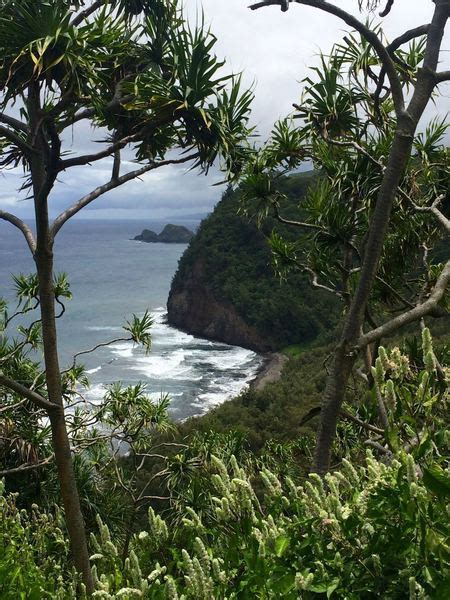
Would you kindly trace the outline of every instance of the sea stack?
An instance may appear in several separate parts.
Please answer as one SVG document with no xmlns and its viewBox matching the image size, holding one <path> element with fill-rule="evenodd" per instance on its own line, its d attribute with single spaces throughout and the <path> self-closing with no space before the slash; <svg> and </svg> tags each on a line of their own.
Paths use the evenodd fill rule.
<svg viewBox="0 0 450 600">
<path fill-rule="evenodd" d="M 135 236 L 134 240 L 150 243 L 177 243 L 188 244 L 194 235 L 192 231 L 185 227 L 180 225 L 167 224 L 159 235 L 153 231 L 145 228 L 140 235 Z"/>
</svg>

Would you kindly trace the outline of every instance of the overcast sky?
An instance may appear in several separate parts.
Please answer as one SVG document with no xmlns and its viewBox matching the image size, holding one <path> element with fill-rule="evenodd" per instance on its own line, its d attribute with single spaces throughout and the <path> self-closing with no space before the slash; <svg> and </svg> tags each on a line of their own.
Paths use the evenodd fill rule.
<svg viewBox="0 0 450 600">
<path fill-rule="evenodd" d="M 252 12 L 247 8 L 248 0 L 185 0 L 186 13 L 193 21 L 203 5 L 206 21 L 218 39 L 216 53 L 227 60 L 227 70 L 244 71 L 245 82 L 249 85 L 255 83 L 255 97 L 252 120 L 264 139 L 275 120 L 290 113 L 292 104 L 299 99 L 301 92 L 301 81 L 316 61 L 319 50 L 327 52 L 347 28 L 341 21 L 316 9 L 293 4 L 287 13 L 282 13 L 278 7 L 269 7 Z M 167 166 L 145 175 L 142 181 L 131 182 L 99 199 L 82 213 L 85 218 L 134 218 L 146 220 L 181 220 L 190 215 L 195 217 L 209 212 L 220 197 L 221 188 L 211 186 L 221 178 L 215 170 L 207 177 L 190 172 L 183 167 Z M 50 207 L 53 215 L 88 191 L 109 178 L 111 163 L 109 159 L 93 166 L 73 169 L 62 177 L 52 193 Z M 430 21 L 434 3 L 430 0 L 397 0 L 391 13 L 384 23 L 385 32 L 390 38 L 407 29 Z M 0 207 L 26 218 L 32 215 L 31 202 L 16 192 L 21 176 L 20 172 L 9 171 L 0 176 Z M 99 132 L 93 134 L 85 124 L 73 139 L 68 139 L 65 148 L 77 152 L 88 150 L 87 139 L 99 139 Z M 449 108 L 449 85 L 441 88 L 444 96 L 426 112 L 428 119 L 438 112 L 442 114 Z M 335 0 L 335 4 L 357 15 L 357 0 Z M 450 48 L 448 35 L 444 45 L 445 50 Z M 450 58 L 446 58 L 445 65 L 447 69 Z M 450 52 L 442 55 L 450 57 Z"/>
</svg>

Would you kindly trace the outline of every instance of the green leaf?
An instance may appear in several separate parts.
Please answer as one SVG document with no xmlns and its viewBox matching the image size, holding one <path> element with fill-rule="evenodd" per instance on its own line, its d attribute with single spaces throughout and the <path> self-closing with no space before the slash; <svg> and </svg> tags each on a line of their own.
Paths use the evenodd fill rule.
<svg viewBox="0 0 450 600">
<path fill-rule="evenodd" d="M 338 588 L 340 581 L 339 579 L 334 579 L 330 585 L 328 587 L 326 591 L 327 595 L 327 598 L 330 598 L 334 591 Z"/>
<path fill-rule="evenodd" d="M 277 557 L 282 557 L 283 555 L 286 551 L 290 544 L 290 538 L 289 538 L 285 536 L 280 536 L 276 539 L 275 544 L 275 550 Z"/>
<path fill-rule="evenodd" d="M 450 497 L 450 476 L 437 464 L 435 464 L 430 467 L 424 468 L 423 473 L 423 483 L 428 490 L 441 497 Z"/>
</svg>

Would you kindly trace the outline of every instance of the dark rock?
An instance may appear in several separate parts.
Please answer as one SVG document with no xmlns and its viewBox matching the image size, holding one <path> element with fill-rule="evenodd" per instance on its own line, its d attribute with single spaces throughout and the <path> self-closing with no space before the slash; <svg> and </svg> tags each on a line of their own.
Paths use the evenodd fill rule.
<svg viewBox="0 0 450 600">
<path fill-rule="evenodd" d="M 204 267 L 200 258 L 195 264 L 188 277 L 184 280 L 181 288 L 172 287 L 168 300 L 168 322 L 172 325 L 193 334 L 205 338 L 230 344 L 249 348 L 258 352 L 266 352 L 272 350 L 273 346 L 259 334 L 256 328 L 246 323 L 238 313 L 233 305 L 225 300 L 216 298 L 213 292 L 209 287 Z"/>
<path fill-rule="evenodd" d="M 184 243 L 186 244 L 190 242 L 194 235 L 192 231 L 185 227 L 171 224 L 167 224 L 157 238 L 159 242 L 168 243 Z"/>
<path fill-rule="evenodd" d="M 146 242 L 150 243 L 151 242 L 158 242 L 159 240 L 158 238 L 158 234 L 150 230 L 146 229 L 144 229 L 140 235 L 135 236 L 134 240 Z"/>
<path fill-rule="evenodd" d="M 189 243 L 193 236 L 193 232 L 183 226 L 167 224 L 159 235 L 152 231 L 145 228 L 140 235 L 135 236 L 134 240 L 150 243 L 181 243 L 185 244 Z"/>
</svg>

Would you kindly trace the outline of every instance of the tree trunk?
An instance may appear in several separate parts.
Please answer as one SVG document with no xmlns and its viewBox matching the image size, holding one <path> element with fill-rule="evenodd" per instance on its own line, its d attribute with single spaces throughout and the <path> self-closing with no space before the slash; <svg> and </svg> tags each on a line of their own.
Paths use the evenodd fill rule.
<svg viewBox="0 0 450 600">
<path fill-rule="evenodd" d="M 403 174 L 410 156 L 415 132 L 419 121 L 430 99 L 436 82 L 434 75 L 437 67 L 445 27 L 450 11 L 450 0 L 435 0 L 435 10 L 429 30 L 423 65 L 419 71 L 413 95 L 408 108 L 397 115 L 397 127 L 370 226 L 369 233 L 358 286 L 352 301 L 340 341 L 335 351 L 333 367 L 326 384 L 313 466 L 313 471 L 323 475 L 329 470 L 333 443 L 339 414 L 345 394 L 346 387 L 356 358 L 355 346 L 361 331 L 367 306 L 371 295 L 384 242 L 388 228 L 392 206 Z"/>
<path fill-rule="evenodd" d="M 38 278 L 41 320 L 44 354 L 44 360 L 48 400 L 59 408 L 49 414 L 52 433 L 52 441 L 69 538 L 72 557 L 75 568 L 79 572 L 89 594 L 93 591 L 93 583 L 90 565 L 85 526 L 74 472 L 69 438 L 66 428 L 58 354 L 55 312 L 55 299 L 53 283 L 53 240 L 50 235 L 48 208 L 48 196 L 56 179 L 58 162 L 60 157 L 60 145 L 49 145 L 43 126 L 39 82 L 32 82 L 29 87 L 28 106 L 30 129 L 30 141 L 34 151 L 30 161 L 36 224 L 36 250 L 34 254 Z"/>
<path fill-rule="evenodd" d="M 372 219 L 358 287 L 352 301 L 340 341 L 335 351 L 332 371 L 327 379 L 319 428 L 313 470 L 321 475 L 329 471 L 332 446 L 335 435 L 338 418 L 345 394 L 346 387 L 356 358 L 354 348 L 359 337 L 369 299 L 375 280 L 378 265 L 388 227 L 393 202 L 402 176 L 410 155 L 413 139 L 414 128 L 410 131 L 399 128 L 393 142 L 388 162 Z"/>
<path fill-rule="evenodd" d="M 39 291 L 45 366 L 47 390 L 49 400 L 61 408 L 49 414 L 52 433 L 52 443 L 55 456 L 62 499 L 65 511 L 65 516 L 69 537 L 72 557 L 76 570 L 81 574 L 88 593 L 93 592 L 93 585 L 86 536 L 85 524 L 83 519 L 73 466 L 70 444 L 66 427 L 62 397 L 61 382 L 57 348 L 57 340 L 55 316 L 55 304 L 53 286 L 53 258 L 51 250 L 38 248 L 35 257 L 39 282 Z"/>
</svg>

